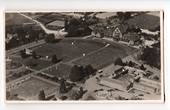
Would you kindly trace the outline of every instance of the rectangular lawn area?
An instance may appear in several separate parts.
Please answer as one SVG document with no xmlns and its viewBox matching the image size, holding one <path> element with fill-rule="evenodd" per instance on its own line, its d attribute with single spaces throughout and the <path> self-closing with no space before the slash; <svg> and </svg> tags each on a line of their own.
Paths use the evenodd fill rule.
<svg viewBox="0 0 170 110">
<path fill-rule="evenodd" d="M 51 43 L 47 43 L 38 48 L 35 49 L 36 53 L 39 55 L 44 56 L 48 56 L 57 55 L 57 58 L 62 58 L 64 62 L 65 61 L 68 61 L 74 59 L 74 58 L 82 56 L 83 53 L 87 54 L 88 53 L 98 49 L 104 46 L 102 43 L 88 41 L 78 40 L 64 40 L 62 41 L 61 41 L 57 43 L 53 44 Z"/>
<path fill-rule="evenodd" d="M 127 55 L 126 52 L 125 52 L 122 50 L 118 48 L 110 47 L 110 46 L 108 47 L 103 49 L 99 51 L 86 56 L 71 63 L 73 63 L 79 65 L 85 65 L 83 66 L 90 64 L 96 69 L 100 69 L 112 63 L 114 63 L 115 59 L 119 57 L 125 57 Z"/>
<path fill-rule="evenodd" d="M 10 92 L 13 94 L 18 94 L 20 97 L 25 98 L 29 100 L 37 99 L 37 96 L 41 90 L 46 90 L 44 91 L 48 90 L 48 91 L 53 89 L 57 89 L 57 88 L 56 86 L 46 82 L 40 80 L 36 78 L 32 78 L 34 77 L 31 78 L 26 81 L 22 83 L 24 84 L 22 84 L 17 88 L 11 90 Z"/>
<path fill-rule="evenodd" d="M 68 79 L 69 77 L 69 75 L 71 71 L 72 66 L 67 64 L 62 63 L 60 64 L 56 67 L 53 67 L 48 70 L 44 71 L 46 73 L 52 75 L 56 77 L 65 78 L 63 79 Z"/>
<path fill-rule="evenodd" d="M 53 65 L 54 64 L 50 61 L 43 60 L 39 59 L 35 59 L 30 57 L 31 58 L 27 58 L 23 60 L 23 63 L 28 66 L 29 66 L 33 69 L 40 70 L 49 66 Z"/>
</svg>

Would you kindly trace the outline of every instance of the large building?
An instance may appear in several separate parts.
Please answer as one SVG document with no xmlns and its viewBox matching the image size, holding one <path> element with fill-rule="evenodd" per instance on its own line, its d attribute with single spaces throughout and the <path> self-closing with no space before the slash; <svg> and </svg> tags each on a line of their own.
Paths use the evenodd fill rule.
<svg viewBox="0 0 170 110">
<path fill-rule="evenodd" d="M 101 78 L 100 83 L 102 85 L 112 88 L 118 89 L 123 91 L 127 91 L 127 89 L 130 84 L 130 82 L 126 81 L 116 80 L 118 79 L 105 78 Z"/>
<path fill-rule="evenodd" d="M 63 29 L 65 26 L 65 22 L 61 20 L 56 20 L 52 22 L 51 22 L 45 26 L 47 26 L 47 28 L 55 30 Z"/>
<path fill-rule="evenodd" d="M 133 87 L 135 89 L 140 90 L 146 92 L 148 92 L 152 94 L 160 94 L 161 92 L 161 87 L 160 82 L 155 81 L 148 79 L 144 78 L 140 78 L 140 81 L 138 83 L 134 82 Z"/>
</svg>

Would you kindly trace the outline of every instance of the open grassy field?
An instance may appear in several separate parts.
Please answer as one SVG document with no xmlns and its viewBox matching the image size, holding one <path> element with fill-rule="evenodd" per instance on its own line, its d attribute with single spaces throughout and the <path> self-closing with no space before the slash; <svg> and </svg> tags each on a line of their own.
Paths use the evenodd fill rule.
<svg viewBox="0 0 170 110">
<path fill-rule="evenodd" d="M 96 69 L 100 69 L 112 63 L 114 63 L 115 59 L 119 57 L 124 57 L 128 55 L 126 51 L 127 50 L 129 51 L 127 52 L 134 50 L 128 50 L 129 48 L 127 47 L 115 44 L 109 44 L 111 45 L 106 47 L 106 44 L 108 43 L 101 41 L 82 39 L 65 39 L 60 42 L 52 44 L 51 43 L 47 43 L 34 48 L 31 48 L 36 51 L 37 54 L 45 57 L 46 56 L 52 57 L 50 56 L 55 55 L 56 55 L 58 59 L 62 59 L 62 64 L 57 67 L 59 68 L 54 67 L 49 70 L 43 71 L 45 72 L 58 77 L 62 77 L 67 78 L 68 76 L 68 72 L 69 72 L 71 67 L 70 64 L 73 65 L 75 64 L 85 66 L 89 64 L 90 64 Z M 20 62 L 25 65 L 29 66 L 33 69 L 40 70 L 49 66 L 54 65 L 51 61 L 49 58 L 49 60 L 41 59 L 35 59 L 31 57 L 20 60 Z M 85 55 L 87 56 L 83 56 L 83 53 L 87 54 Z M 64 71 L 67 70 L 69 70 L 68 71 Z"/>
<path fill-rule="evenodd" d="M 128 55 L 126 51 L 127 50 L 129 50 L 129 47 L 127 47 L 119 45 L 114 44 L 107 47 L 106 46 L 106 42 L 89 40 L 80 39 L 74 40 L 66 39 L 68 40 L 64 40 L 56 44 L 48 44 L 42 45 L 40 48 L 36 47 L 35 52 L 36 50 L 37 54 L 44 56 L 48 55 L 49 56 L 56 54 L 58 58 L 63 58 L 63 63 L 59 64 L 57 67 L 53 67 L 48 70 L 45 70 L 44 72 L 57 77 L 62 77 L 66 79 L 68 78 L 71 68 L 74 64 L 85 66 L 89 64 L 90 64 L 96 69 L 100 69 L 110 64 L 114 63 L 115 59 L 119 57 L 124 57 Z M 86 53 L 86 56 L 83 56 L 83 53 Z M 74 42 L 74 45 L 72 45 L 72 42 Z M 132 48 L 131 51 L 133 50 Z"/>
<path fill-rule="evenodd" d="M 91 40 L 87 40 L 75 39 L 77 40 L 71 39 L 65 39 L 67 40 L 62 40 L 61 42 L 54 44 L 48 44 L 50 43 L 45 44 L 40 47 L 35 49 L 36 53 L 39 55 L 44 56 L 48 56 L 57 55 L 57 58 L 62 58 L 64 62 L 67 61 L 71 60 L 78 57 L 82 56 L 83 53 L 87 54 L 88 53 L 94 51 L 103 47 L 104 45 L 103 43 L 97 42 Z"/>
<path fill-rule="evenodd" d="M 56 88 L 57 88 L 56 86 L 46 82 L 40 80 L 36 78 L 30 78 L 30 79 L 26 81 L 17 88 L 12 90 L 11 89 L 11 93 L 16 94 L 18 94 L 20 97 L 28 99 L 37 99 L 37 96 L 41 90 L 46 90 L 44 91 L 49 90 Z"/>
<path fill-rule="evenodd" d="M 74 64 L 81 65 L 85 65 L 83 66 L 90 64 L 96 69 L 99 69 L 104 67 L 112 63 L 114 63 L 115 59 L 119 57 L 123 57 L 127 55 L 127 53 L 123 50 L 117 47 L 113 46 L 108 46 L 110 47 L 107 47 L 103 49 L 92 54 L 86 56 L 73 62 Z"/>
<path fill-rule="evenodd" d="M 37 20 L 46 25 L 47 24 L 56 20 L 60 20 L 64 21 L 65 15 L 64 15 L 57 13 L 44 13 L 42 14 L 41 12 L 41 16 L 37 17 L 39 16 L 36 17 Z"/>
<path fill-rule="evenodd" d="M 24 17 L 17 13 L 6 13 L 5 16 L 5 24 L 6 26 L 11 25 L 23 25 L 23 23 L 34 23 L 32 21 Z"/>
<path fill-rule="evenodd" d="M 158 16 L 155 16 L 151 14 L 142 14 L 137 16 L 136 16 L 126 21 L 124 22 L 126 22 L 130 25 L 133 25 L 143 29 L 147 29 L 151 30 L 157 28 L 159 25 L 160 27 L 160 17 Z M 157 15 L 161 14 L 158 12 L 157 12 Z"/>
</svg>

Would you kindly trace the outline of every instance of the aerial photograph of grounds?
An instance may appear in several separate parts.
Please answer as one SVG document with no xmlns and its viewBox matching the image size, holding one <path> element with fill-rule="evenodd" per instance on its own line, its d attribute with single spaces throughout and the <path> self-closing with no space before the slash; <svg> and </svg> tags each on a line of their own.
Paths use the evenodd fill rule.
<svg viewBox="0 0 170 110">
<path fill-rule="evenodd" d="M 162 79 L 161 46 L 161 11 L 118 11 L 116 12 L 5 12 L 5 51 L 6 71 L 5 75 L 6 89 L 6 101 L 74 101 L 115 100 L 161 100 L 162 94 Z"/>
</svg>

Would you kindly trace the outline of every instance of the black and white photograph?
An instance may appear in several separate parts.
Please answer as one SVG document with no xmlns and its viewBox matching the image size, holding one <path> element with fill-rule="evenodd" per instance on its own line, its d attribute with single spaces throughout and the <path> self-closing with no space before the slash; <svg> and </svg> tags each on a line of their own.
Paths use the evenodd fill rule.
<svg viewBox="0 0 170 110">
<path fill-rule="evenodd" d="M 116 11 L 96 11 L 54 12 L 46 12 L 40 11 L 36 12 L 28 11 L 24 12 L 20 11 L 16 11 L 12 12 L 8 11 L 4 12 L 5 52 L 5 90 L 5 95 L 6 101 L 19 101 L 23 102 L 30 101 L 50 101 L 54 102 L 75 101 L 127 101 L 155 101 L 164 100 L 163 48 L 163 16 L 164 12 L 160 10 L 140 10 Z"/>
</svg>

